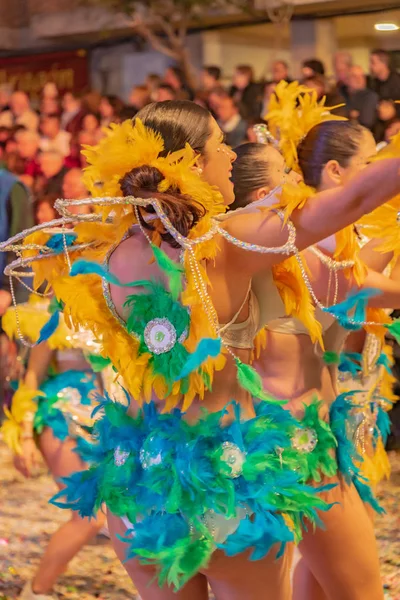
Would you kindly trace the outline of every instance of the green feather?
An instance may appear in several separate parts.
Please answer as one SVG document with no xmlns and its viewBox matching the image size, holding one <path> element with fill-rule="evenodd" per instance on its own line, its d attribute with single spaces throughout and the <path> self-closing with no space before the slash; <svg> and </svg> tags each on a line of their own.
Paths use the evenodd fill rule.
<svg viewBox="0 0 400 600">
<path fill-rule="evenodd" d="M 399 344 L 400 342 L 400 319 L 395 319 L 391 324 L 387 326 L 387 328 L 389 332 L 395 339 Z"/>
<path fill-rule="evenodd" d="M 111 362 L 109 358 L 105 358 L 99 355 L 89 354 L 86 357 L 91 366 L 93 371 L 96 373 L 98 373 L 102 371 L 108 366 L 112 363 Z"/>
<path fill-rule="evenodd" d="M 252 397 L 262 400 L 282 405 L 287 403 L 287 400 L 280 400 L 276 399 L 268 393 L 264 391 L 261 378 L 253 367 L 244 363 L 238 358 L 236 356 L 235 361 L 237 368 L 237 377 L 241 387 L 250 393 Z"/>
<path fill-rule="evenodd" d="M 340 364 L 340 355 L 335 352 L 326 351 L 323 355 L 323 359 L 326 365 Z"/>
<path fill-rule="evenodd" d="M 178 298 L 182 291 L 182 282 L 184 271 L 184 266 L 169 258 L 165 252 L 153 244 L 151 245 L 155 260 L 158 266 L 168 279 L 170 291 L 174 299 Z"/>
</svg>

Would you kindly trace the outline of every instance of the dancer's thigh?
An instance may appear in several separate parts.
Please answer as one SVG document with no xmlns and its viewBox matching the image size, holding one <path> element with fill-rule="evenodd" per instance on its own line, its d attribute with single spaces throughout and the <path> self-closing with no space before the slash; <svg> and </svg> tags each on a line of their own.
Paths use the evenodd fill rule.
<svg viewBox="0 0 400 600">
<path fill-rule="evenodd" d="M 305 533 L 303 540 L 300 545 L 300 550 L 310 570 L 318 581 L 330 600 L 381 600 L 383 596 L 382 584 L 380 577 L 378 552 L 372 523 L 358 494 L 353 485 L 348 486 L 341 479 L 339 485 L 322 496 L 329 502 L 334 502 L 338 503 L 321 516 L 324 523 L 325 529 L 319 528 L 314 532 Z"/>
<path fill-rule="evenodd" d="M 80 458 L 74 451 L 77 443 L 71 438 L 62 441 L 55 437 L 50 428 L 45 428 L 39 438 L 39 447 L 41 452 L 48 467 L 60 488 L 63 487 L 57 479 L 68 476 L 74 472 L 84 469 L 85 465 Z"/>
<path fill-rule="evenodd" d="M 160 588 L 155 580 L 156 572 L 154 567 L 140 564 L 138 560 L 131 560 L 127 562 L 123 562 L 125 559 L 127 546 L 117 538 L 118 534 L 124 536 L 126 532 L 126 527 L 121 519 L 107 512 L 108 525 L 114 549 L 119 559 L 122 563 L 138 591 L 142 600 L 208 600 L 208 586 L 206 577 L 200 574 L 191 579 L 180 592 L 174 592 L 172 588 L 164 587 Z"/>
<path fill-rule="evenodd" d="M 215 552 L 211 560 L 209 567 L 205 572 L 217 600 L 291 600 L 290 570 L 293 553 L 293 546 L 288 546 L 284 556 L 278 560 L 275 559 L 276 552 L 272 551 L 264 559 L 255 561 L 249 560 L 250 551 L 234 557 L 228 557 L 221 551 Z"/>
</svg>

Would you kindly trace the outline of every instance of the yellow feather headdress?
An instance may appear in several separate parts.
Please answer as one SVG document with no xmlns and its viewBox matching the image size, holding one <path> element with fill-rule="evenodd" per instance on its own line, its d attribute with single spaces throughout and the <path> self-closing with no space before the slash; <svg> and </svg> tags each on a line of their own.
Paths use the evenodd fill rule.
<svg viewBox="0 0 400 600">
<path fill-rule="evenodd" d="M 346 120 L 345 118 L 333 115 L 330 112 L 339 106 L 329 107 L 325 106 L 326 97 L 318 102 L 316 91 L 310 89 L 296 81 L 289 83 L 280 81 L 271 97 L 266 118 L 270 131 L 279 142 L 279 146 L 288 167 L 298 170 L 298 162 L 297 149 L 300 143 L 313 127 L 326 120 Z"/>
</svg>

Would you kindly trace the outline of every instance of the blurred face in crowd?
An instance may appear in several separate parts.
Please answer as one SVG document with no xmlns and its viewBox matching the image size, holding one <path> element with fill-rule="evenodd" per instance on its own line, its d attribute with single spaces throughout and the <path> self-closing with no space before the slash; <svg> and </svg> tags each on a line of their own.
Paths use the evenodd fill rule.
<svg viewBox="0 0 400 600">
<path fill-rule="evenodd" d="M 286 80 L 288 76 L 288 70 L 286 64 L 280 61 L 277 61 L 273 63 L 272 68 L 272 76 L 274 83 L 278 83 L 282 80 Z"/>
<path fill-rule="evenodd" d="M 30 109 L 30 105 L 28 97 L 24 92 L 18 91 L 13 93 L 10 100 L 10 104 L 11 110 L 16 117 L 20 116 L 24 113 Z"/>
<path fill-rule="evenodd" d="M 109 101 L 106 97 L 102 97 L 99 107 L 99 110 L 102 117 L 106 119 L 109 118 L 113 117 L 114 113 L 113 107 L 111 105 Z"/>
<path fill-rule="evenodd" d="M 21 132 L 17 133 L 16 137 L 17 151 L 20 157 L 26 159 L 34 159 L 37 155 L 39 147 L 39 143 L 40 139 L 36 133 L 27 131 L 25 132 Z"/>
<path fill-rule="evenodd" d="M 350 53 L 344 52 L 339 52 L 335 54 L 334 61 L 334 67 L 336 79 L 339 83 L 340 82 L 347 84 L 350 76 L 352 63 L 352 57 Z"/>
<path fill-rule="evenodd" d="M 72 169 L 66 173 L 64 177 L 62 186 L 63 192 L 63 196 L 68 199 L 82 199 L 88 196 L 88 193 L 82 181 L 82 173 L 80 169 Z M 80 207 L 72 207 L 72 211 L 76 214 Z"/>
<path fill-rule="evenodd" d="M 216 113 L 219 120 L 223 123 L 227 122 L 239 112 L 232 98 L 227 96 L 221 99 L 216 108 Z"/>
<path fill-rule="evenodd" d="M 275 83 L 271 83 L 267 85 L 266 84 L 264 95 L 264 103 L 267 107 L 269 103 L 271 98 L 276 89 L 277 84 Z"/>
<path fill-rule="evenodd" d="M 143 108 L 149 103 L 150 99 L 148 89 L 144 86 L 137 86 L 132 89 L 129 100 L 130 104 L 139 110 Z"/>
<path fill-rule="evenodd" d="M 38 203 L 35 217 L 37 224 L 41 224 L 46 223 L 56 218 L 57 218 L 57 214 L 52 204 L 46 201 Z"/>
<path fill-rule="evenodd" d="M 390 125 L 389 125 L 385 132 L 385 141 L 390 142 L 391 138 L 398 134 L 400 131 L 400 120 L 397 120 Z"/>
<path fill-rule="evenodd" d="M 11 95 L 10 91 L 7 86 L 0 86 L 0 107 L 2 108 L 8 105 L 10 100 Z"/>
<path fill-rule="evenodd" d="M 378 117 L 383 121 L 388 121 L 392 119 L 396 116 L 396 110 L 395 106 L 393 102 L 389 100 L 382 100 L 379 102 L 378 109 Z"/>
<path fill-rule="evenodd" d="M 45 152 L 40 155 L 39 161 L 41 169 L 45 177 L 48 179 L 58 174 L 62 170 L 64 160 L 62 155 L 56 152 Z"/>
<path fill-rule="evenodd" d="M 241 70 L 237 69 L 234 74 L 233 79 L 233 85 L 239 90 L 243 90 L 249 85 L 251 78 L 251 77 L 250 73 L 246 72 L 242 72 Z"/>
<path fill-rule="evenodd" d="M 366 77 L 363 70 L 360 66 L 353 66 L 350 71 L 348 82 L 349 88 L 351 91 L 357 91 L 362 90 L 366 88 Z"/>
<path fill-rule="evenodd" d="M 56 84 L 53 82 L 47 82 L 44 87 L 43 90 L 42 94 L 43 98 L 54 99 L 58 98 L 58 90 Z"/>
<path fill-rule="evenodd" d="M 202 89 L 206 91 L 210 91 L 215 88 L 218 84 L 218 81 L 211 75 L 209 73 L 205 68 L 201 73 L 201 85 Z"/>
<path fill-rule="evenodd" d="M 40 111 L 42 115 L 57 114 L 59 111 L 59 107 L 58 100 L 55 98 L 49 97 L 51 98 L 44 97 L 42 100 L 40 107 Z"/>
<path fill-rule="evenodd" d="M 62 107 L 65 112 L 70 113 L 77 111 L 80 109 L 80 102 L 72 93 L 68 92 L 64 94 L 62 101 Z"/>
<path fill-rule="evenodd" d="M 168 68 L 165 73 L 164 78 L 164 83 L 172 87 L 172 88 L 176 90 L 180 90 L 182 86 L 180 80 L 172 68 Z"/>
<path fill-rule="evenodd" d="M 382 57 L 376 54 L 371 54 L 370 59 L 370 71 L 373 76 L 379 79 L 387 77 L 389 70 L 389 68 L 386 61 L 382 59 Z"/>
<path fill-rule="evenodd" d="M 317 94 L 317 98 L 319 99 L 323 97 L 326 92 L 325 91 L 325 86 L 323 81 L 311 79 L 307 79 L 303 84 L 311 90 L 315 90 Z"/>
<path fill-rule="evenodd" d="M 82 127 L 84 131 L 91 133 L 91 132 L 95 132 L 99 128 L 99 124 L 98 120 L 96 116 L 92 114 L 87 114 L 84 118 L 82 122 Z"/>
<path fill-rule="evenodd" d="M 170 101 L 175 99 L 175 93 L 170 87 L 161 86 L 156 93 L 156 100 L 157 102 Z"/>
<path fill-rule="evenodd" d="M 60 131 L 60 122 L 58 117 L 53 116 L 51 117 L 47 117 L 42 120 L 40 127 L 42 134 L 46 137 L 51 139 L 55 138 Z"/>
</svg>

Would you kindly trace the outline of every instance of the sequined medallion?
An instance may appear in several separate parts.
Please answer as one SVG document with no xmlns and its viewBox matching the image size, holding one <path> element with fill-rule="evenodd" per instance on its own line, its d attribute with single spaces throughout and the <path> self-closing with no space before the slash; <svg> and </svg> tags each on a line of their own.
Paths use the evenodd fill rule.
<svg viewBox="0 0 400 600">
<path fill-rule="evenodd" d="M 305 453 L 309 453 L 313 451 L 317 445 L 318 441 L 318 437 L 316 431 L 312 428 L 306 427 L 308 428 L 300 428 L 296 429 L 292 437 L 292 445 L 297 451 Z"/>
<path fill-rule="evenodd" d="M 223 451 L 221 457 L 221 461 L 227 464 L 230 469 L 230 473 L 227 475 L 231 478 L 238 478 L 243 472 L 243 466 L 245 462 L 246 458 L 245 454 L 236 444 L 229 442 L 224 442 L 222 445 Z"/>
<path fill-rule="evenodd" d="M 150 352 L 157 355 L 169 352 L 174 346 L 177 340 L 176 330 L 172 323 L 166 318 L 155 318 L 147 323 L 144 332 L 144 336 L 145 342 Z"/>
</svg>

